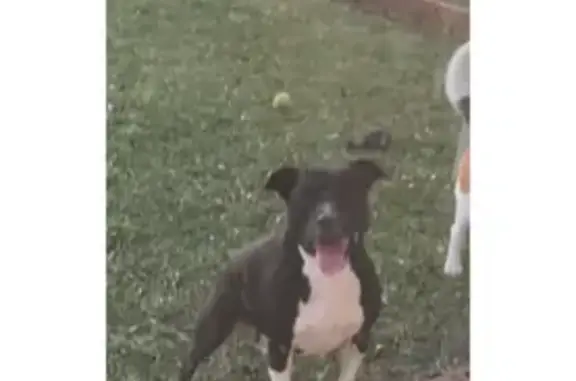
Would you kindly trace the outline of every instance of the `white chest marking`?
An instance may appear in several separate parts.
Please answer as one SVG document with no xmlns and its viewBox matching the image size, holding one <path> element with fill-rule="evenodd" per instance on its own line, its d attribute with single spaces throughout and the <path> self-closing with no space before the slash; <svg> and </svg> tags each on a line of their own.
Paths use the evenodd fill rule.
<svg viewBox="0 0 576 381">
<path fill-rule="evenodd" d="M 361 290 L 359 280 L 348 265 L 341 271 L 333 275 L 328 276 L 322 273 L 315 258 L 307 254 L 301 247 L 300 253 L 304 261 L 303 272 L 309 281 L 311 290 L 309 299 L 306 303 L 300 302 L 298 315 L 293 328 L 294 336 L 293 346 L 302 350 L 305 354 L 324 355 L 338 348 L 359 331 L 364 319 L 363 313 L 360 303 Z"/>
</svg>

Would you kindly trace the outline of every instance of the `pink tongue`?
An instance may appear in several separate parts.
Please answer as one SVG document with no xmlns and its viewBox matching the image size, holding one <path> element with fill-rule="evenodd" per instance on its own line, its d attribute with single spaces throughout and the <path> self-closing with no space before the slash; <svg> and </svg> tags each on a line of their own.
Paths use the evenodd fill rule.
<svg viewBox="0 0 576 381">
<path fill-rule="evenodd" d="M 320 269 L 324 274 L 328 275 L 332 275 L 340 271 L 345 267 L 347 263 L 345 253 L 345 248 L 337 247 L 317 247 L 316 254 L 318 261 Z"/>
</svg>

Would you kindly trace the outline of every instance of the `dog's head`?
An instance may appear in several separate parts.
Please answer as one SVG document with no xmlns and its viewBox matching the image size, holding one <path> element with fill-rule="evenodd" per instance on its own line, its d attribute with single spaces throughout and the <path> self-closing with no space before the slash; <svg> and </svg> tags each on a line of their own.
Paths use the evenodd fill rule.
<svg viewBox="0 0 576 381">
<path fill-rule="evenodd" d="M 265 186 L 266 189 L 275 191 L 286 202 L 288 214 L 288 223 L 285 239 L 288 244 L 311 256 L 315 256 L 322 271 L 328 274 L 334 273 L 345 267 L 349 260 L 352 247 L 368 229 L 370 213 L 369 200 L 369 192 L 373 184 L 378 180 L 386 177 L 385 173 L 374 163 L 368 160 L 357 160 L 342 168 L 333 170 L 329 169 L 300 169 L 293 167 L 282 167 L 271 174 Z"/>
</svg>

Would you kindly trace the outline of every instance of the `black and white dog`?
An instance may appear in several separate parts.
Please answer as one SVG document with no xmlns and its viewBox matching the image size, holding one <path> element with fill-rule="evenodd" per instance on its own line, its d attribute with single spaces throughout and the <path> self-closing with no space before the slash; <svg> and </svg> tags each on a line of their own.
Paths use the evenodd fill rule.
<svg viewBox="0 0 576 381">
<path fill-rule="evenodd" d="M 290 381 L 293 355 L 297 353 L 322 356 L 337 351 L 340 365 L 340 381 L 353 381 L 367 349 L 371 329 L 378 317 L 382 306 L 380 282 L 372 262 L 365 249 L 363 239 L 369 227 L 369 192 L 375 181 L 386 177 L 382 169 L 370 160 L 356 160 L 339 169 L 323 169 L 284 167 L 272 172 L 264 188 L 274 191 L 284 200 L 287 207 L 287 222 L 282 232 L 258 243 L 238 255 L 218 280 L 208 304 L 201 312 L 195 331 L 193 347 L 182 364 L 179 381 L 189 381 L 202 361 L 220 346 L 231 333 L 237 323 L 245 323 L 255 328 L 267 341 L 268 370 L 271 381 Z"/>
</svg>

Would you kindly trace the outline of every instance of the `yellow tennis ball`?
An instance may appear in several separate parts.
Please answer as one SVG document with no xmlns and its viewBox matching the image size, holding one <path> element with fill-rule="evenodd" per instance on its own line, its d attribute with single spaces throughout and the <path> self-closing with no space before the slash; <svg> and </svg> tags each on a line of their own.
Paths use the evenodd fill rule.
<svg viewBox="0 0 576 381">
<path fill-rule="evenodd" d="M 275 95 L 275 96 L 273 100 L 272 105 L 274 108 L 287 107 L 291 106 L 291 104 L 292 104 L 290 95 L 286 92 L 280 92 Z"/>
</svg>

